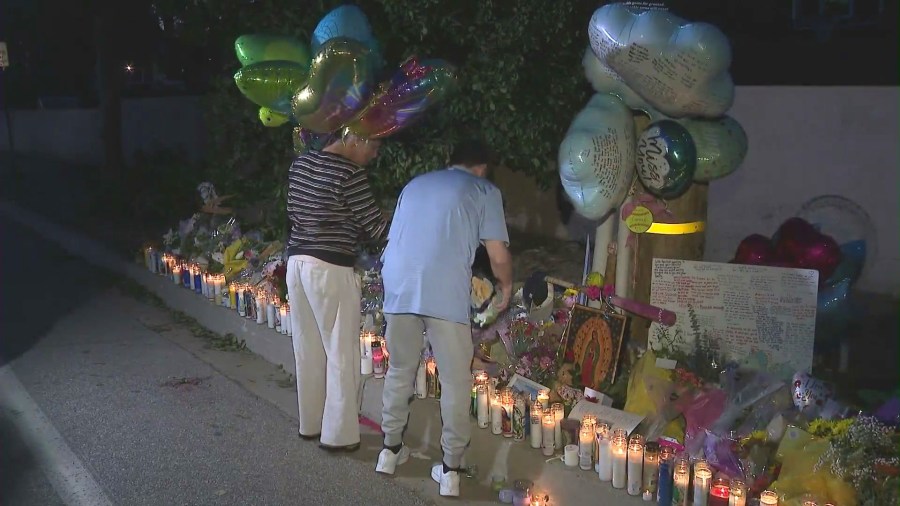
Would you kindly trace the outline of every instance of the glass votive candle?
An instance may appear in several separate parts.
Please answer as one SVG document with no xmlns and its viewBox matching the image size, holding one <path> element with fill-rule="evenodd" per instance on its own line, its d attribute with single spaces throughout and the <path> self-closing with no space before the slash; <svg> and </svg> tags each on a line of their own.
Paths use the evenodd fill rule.
<svg viewBox="0 0 900 506">
<path fill-rule="evenodd" d="M 720 477 L 713 481 L 710 489 L 708 503 L 709 506 L 728 506 L 730 494 L 730 481 Z"/>
<path fill-rule="evenodd" d="M 779 498 L 777 493 L 770 490 L 766 490 L 761 493 L 760 498 L 760 506 L 778 506 L 779 502 Z"/>
</svg>

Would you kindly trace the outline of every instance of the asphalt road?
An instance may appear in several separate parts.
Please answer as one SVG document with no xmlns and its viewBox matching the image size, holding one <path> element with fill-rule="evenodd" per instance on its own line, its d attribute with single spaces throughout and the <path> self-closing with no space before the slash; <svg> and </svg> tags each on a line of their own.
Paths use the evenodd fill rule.
<svg viewBox="0 0 900 506">
<path fill-rule="evenodd" d="M 142 312 L 160 311 L 121 293 L 110 276 L 70 255 L 18 225 L 0 219 L 0 326 L 0 505 L 104 504 L 139 505 L 259 505 L 376 504 L 407 505 L 428 503 L 412 491 L 373 473 L 373 463 L 325 454 L 314 444 L 296 438 L 296 422 L 276 407 L 220 373 L 214 364 L 207 363 L 142 321 Z"/>
</svg>

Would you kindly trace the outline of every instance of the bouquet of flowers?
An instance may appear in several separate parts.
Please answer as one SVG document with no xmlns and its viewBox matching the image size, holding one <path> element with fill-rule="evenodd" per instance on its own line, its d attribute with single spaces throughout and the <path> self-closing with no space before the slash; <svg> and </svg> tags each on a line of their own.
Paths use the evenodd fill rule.
<svg viewBox="0 0 900 506">
<path fill-rule="evenodd" d="M 550 385 L 556 379 L 558 366 L 557 356 L 555 348 L 543 344 L 539 344 L 522 353 L 515 367 L 515 372 L 520 375 L 538 383 L 542 385 Z"/>
<path fill-rule="evenodd" d="M 874 417 L 860 416 L 847 423 L 836 422 L 828 425 L 832 434 L 830 446 L 821 457 L 816 466 L 816 470 L 828 467 L 833 474 L 846 480 L 851 483 L 856 492 L 859 504 L 865 506 L 900 504 L 900 444 L 900 438 L 894 429 L 881 423 Z"/>
<path fill-rule="evenodd" d="M 280 252 L 271 255 L 265 264 L 262 269 L 262 280 L 260 284 L 263 285 L 265 291 L 271 295 L 275 295 L 282 301 L 287 300 L 287 291 L 286 278 L 287 266 Z"/>
</svg>

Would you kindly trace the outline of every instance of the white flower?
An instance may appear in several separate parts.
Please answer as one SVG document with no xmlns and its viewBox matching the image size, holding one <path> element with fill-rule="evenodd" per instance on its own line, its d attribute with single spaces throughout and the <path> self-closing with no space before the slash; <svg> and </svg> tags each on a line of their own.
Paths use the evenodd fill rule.
<svg viewBox="0 0 900 506">
<path fill-rule="evenodd" d="M 212 259 L 217 262 L 221 264 L 224 264 L 224 253 L 222 252 L 216 252 L 212 254 Z"/>
</svg>

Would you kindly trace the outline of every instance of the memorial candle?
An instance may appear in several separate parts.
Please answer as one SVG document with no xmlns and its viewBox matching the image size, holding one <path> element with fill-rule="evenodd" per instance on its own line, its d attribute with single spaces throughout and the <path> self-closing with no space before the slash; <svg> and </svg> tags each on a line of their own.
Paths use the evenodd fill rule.
<svg viewBox="0 0 900 506">
<path fill-rule="evenodd" d="M 543 409 L 549 409 L 551 405 L 549 398 L 549 390 L 543 389 L 538 391 L 536 402 L 540 402 Z"/>
<path fill-rule="evenodd" d="M 505 389 L 501 392 L 502 434 L 504 437 L 509 438 L 513 437 L 513 410 L 514 398 L 511 389 Z"/>
<path fill-rule="evenodd" d="M 735 479 L 730 482 L 729 506 L 746 506 L 748 489 L 746 483 L 739 479 Z"/>
<path fill-rule="evenodd" d="M 258 291 L 255 302 L 256 306 L 256 324 L 265 324 L 267 319 L 267 307 L 268 305 L 266 296 L 263 291 Z"/>
<path fill-rule="evenodd" d="M 193 279 L 193 288 L 196 294 L 202 294 L 202 272 L 199 266 L 193 266 L 191 271 Z"/>
<path fill-rule="evenodd" d="M 673 491 L 673 506 L 687 506 L 688 502 L 690 479 L 690 464 L 688 460 L 684 458 L 680 458 L 675 460 L 673 475 L 674 490 Z"/>
<path fill-rule="evenodd" d="M 487 393 L 487 384 L 478 384 L 476 387 L 476 411 L 478 427 L 483 429 L 487 428 L 490 422 L 490 408 Z"/>
<path fill-rule="evenodd" d="M 491 402 L 491 434 L 498 435 L 502 434 L 502 409 L 500 393 L 495 391 L 490 400 Z"/>
<path fill-rule="evenodd" d="M 694 468 L 694 485 L 693 492 L 694 496 L 693 503 L 694 506 L 708 506 L 709 493 L 712 477 L 712 473 L 706 462 L 696 462 Z"/>
<path fill-rule="evenodd" d="M 276 306 L 274 300 L 268 300 L 266 309 L 267 327 L 271 329 L 275 329 L 276 325 Z"/>
<path fill-rule="evenodd" d="M 612 480 L 612 466 L 613 468 L 612 456 L 610 426 L 608 422 L 599 422 L 597 428 L 596 433 L 598 444 L 597 456 L 598 466 L 598 476 L 601 481 L 607 482 Z"/>
<path fill-rule="evenodd" d="M 729 506 L 730 486 L 728 481 L 721 477 L 715 479 L 712 483 L 709 494 L 709 498 L 708 502 L 709 506 Z"/>
<path fill-rule="evenodd" d="M 593 426 L 589 425 L 587 426 L 583 426 L 579 432 L 579 466 L 581 470 L 590 470 L 592 466 L 593 460 L 594 436 L 594 430 Z"/>
<path fill-rule="evenodd" d="M 244 301 L 245 287 L 242 283 L 235 286 L 236 296 L 236 307 L 237 311 L 240 316 L 245 316 L 246 312 L 245 302 Z"/>
<path fill-rule="evenodd" d="M 172 270 L 172 278 L 173 284 L 177 285 L 181 283 L 182 273 L 182 265 L 173 265 Z"/>
<path fill-rule="evenodd" d="M 286 324 L 287 311 L 286 304 L 282 304 L 279 308 L 280 316 L 281 328 L 280 330 L 281 334 L 286 334 L 286 327 L 285 322 Z"/>
<path fill-rule="evenodd" d="M 560 449 L 564 447 L 563 441 L 561 425 L 565 415 L 563 403 L 553 403 L 551 406 L 551 411 L 556 425 L 554 429 L 554 448 Z"/>
<path fill-rule="evenodd" d="M 621 435 L 615 435 L 611 441 L 612 463 L 612 486 L 617 489 L 622 489 L 626 487 L 627 465 L 627 439 Z"/>
<path fill-rule="evenodd" d="M 372 343 L 373 374 L 374 378 L 384 378 L 386 371 L 386 366 L 385 351 L 380 340 L 376 336 Z"/>
<path fill-rule="evenodd" d="M 420 360 L 416 375 L 415 388 L 415 394 L 418 399 L 423 399 L 427 398 L 427 378 L 426 365 L 424 360 Z M 490 396 L 488 392 L 488 400 L 490 400 Z"/>
<path fill-rule="evenodd" d="M 371 332 L 362 332 L 360 335 L 360 348 L 361 360 L 360 371 L 361 375 L 369 375 L 373 374 L 372 340 L 375 335 Z"/>
<path fill-rule="evenodd" d="M 660 452 L 658 479 L 657 506 L 671 506 L 673 498 L 673 484 L 672 469 L 674 462 L 674 452 Z"/>
<path fill-rule="evenodd" d="M 644 459 L 644 437 L 638 434 L 631 436 L 628 444 L 627 467 L 627 494 L 634 496 L 638 496 L 642 494 L 642 474 Z"/>
<path fill-rule="evenodd" d="M 541 402 L 536 400 L 531 406 L 530 415 L 530 443 L 532 448 L 537 449 L 542 447 L 542 432 L 541 419 L 543 415 L 543 408 Z"/>
<path fill-rule="evenodd" d="M 659 477 L 659 458 L 660 448 L 658 442 L 648 442 L 645 447 L 644 451 L 643 474 L 643 480 L 642 487 L 644 491 L 649 491 L 654 498 L 657 491 Z"/>
<path fill-rule="evenodd" d="M 760 498 L 760 506 L 778 506 L 779 500 L 777 493 L 770 490 L 766 490 L 761 493 Z"/>
<path fill-rule="evenodd" d="M 555 450 L 554 443 L 554 434 L 556 425 L 556 421 L 552 414 L 544 414 L 542 418 L 542 454 L 549 457 L 553 455 Z"/>
</svg>

